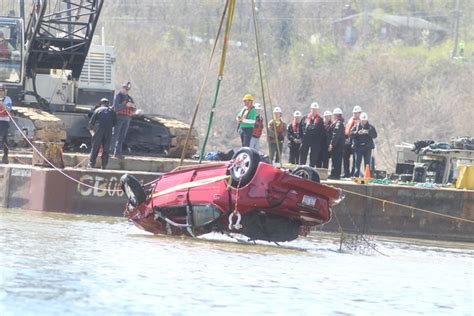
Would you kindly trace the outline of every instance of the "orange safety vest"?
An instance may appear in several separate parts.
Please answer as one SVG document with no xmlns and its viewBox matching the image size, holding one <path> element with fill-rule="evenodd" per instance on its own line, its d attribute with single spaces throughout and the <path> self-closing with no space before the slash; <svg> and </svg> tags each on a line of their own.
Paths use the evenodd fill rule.
<svg viewBox="0 0 474 316">
<path fill-rule="evenodd" d="M 6 108 L 4 106 L 0 106 L 0 117 L 8 117 L 8 114 Z"/>
<path fill-rule="evenodd" d="M 263 121 L 263 119 L 259 114 L 256 119 L 255 126 L 252 132 L 252 136 L 258 138 L 262 136 L 264 126 Z"/>
<path fill-rule="evenodd" d="M 351 117 L 348 122 L 346 126 L 345 127 L 345 136 L 349 136 L 352 129 L 358 121 L 359 120 L 357 120 L 353 117 Z"/>
<path fill-rule="evenodd" d="M 134 113 L 135 109 L 136 108 L 130 107 L 126 107 L 125 109 L 117 110 L 116 109 L 116 114 L 119 115 L 126 116 L 130 116 Z"/>
</svg>

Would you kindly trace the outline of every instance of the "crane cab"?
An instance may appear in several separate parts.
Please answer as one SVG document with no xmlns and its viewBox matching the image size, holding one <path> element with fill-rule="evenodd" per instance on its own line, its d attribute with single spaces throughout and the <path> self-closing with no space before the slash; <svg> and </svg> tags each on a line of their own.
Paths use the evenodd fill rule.
<svg viewBox="0 0 474 316">
<path fill-rule="evenodd" d="M 9 85 L 20 86 L 23 84 L 24 70 L 24 45 L 23 47 L 24 39 L 23 40 L 24 32 L 23 20 L 19 18 L 4 17 L 0 17 L 0 82 Z"/>
</svg>

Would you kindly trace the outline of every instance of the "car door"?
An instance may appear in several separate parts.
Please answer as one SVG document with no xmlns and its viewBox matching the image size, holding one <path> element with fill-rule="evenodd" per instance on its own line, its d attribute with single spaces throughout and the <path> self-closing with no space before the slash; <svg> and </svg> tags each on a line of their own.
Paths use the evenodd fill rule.
<svg viewBox="0 0 474 316">
<path fill-rule="evenodd" d="M 194 170 L 190 169 L 192 170 L 187 170 L 163 175 L 157 183 L 153 191 L 152 200 L 153 198 L 153 206 L 162 208 L 169 207 L 175 207 L 186 206 L 188 202 L 188 196 L 189 184 L 194 174 Z"/>
<path fill-rule="evenodd" d="M 192 186 L 189 190 L 189 200 L 192 207 L 193 217 L 193 221 L 196 226 L 200 226 L 205 223 L 208 223 L 217 218 L 229 210 L 229 193 L 227 189 L 227 181 L 226 177 L 227 169 L 227 165 L 218 166 L 196 170 L 192 178 Z"/>
</svg>

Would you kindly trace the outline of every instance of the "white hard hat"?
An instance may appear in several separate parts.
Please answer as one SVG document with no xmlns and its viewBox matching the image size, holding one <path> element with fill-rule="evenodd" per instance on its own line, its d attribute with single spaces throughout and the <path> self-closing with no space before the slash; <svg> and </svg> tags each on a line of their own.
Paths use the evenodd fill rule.
<svg viewBox="0 0 474 316">
<path fill-rule="evenodd" d="M 336 108 L 334 109 L 332 114 L 335 115 L 342 115 L 343 113 L 341 109 L 340 108 Z"/>
<path fill-rule="evenodd" d="M 263 108 L 261 104 L 259 103 L 255 103 L 254 105 L 255 109 L 259 110 Z"/>
<path fill-rule="evenodd" d="M 122 87 L 127 89 L 128 90 L 132 89 L 131 88 L 131 82 L 129 81 L 125 81 L 122 83 Z"/>
<path fill-rule="evenodd" d="M 313 102 L 312 104 L 311 102 L 310 108 L 313 109 L 319 109 L 319 104 L 317 102 Z"/>
<path fill-rule="evenodd" d="M 362 112 L 362 108 L 360 106 L 356 105 L 353 110 L 352 112 L 355 113 L 360 113 Z"/>
<path fill-rule="evenodd" d="M 360 114 L 360 120 L 368 121 L 366 120 L 368 120 L 368 116 L 367 113 L 364 112 Z"/>
<path fill-rule="evenodd" d="M 302 113 L 301 112 L 297 110 L 297 111 L 294 112 L 293 116 L 296 117 L 301 117 L 302 115 Z"/>
<path fill-rule="evenodd" d="M 141 109 L 137 109 L 139 110 L 136 110 L 135 114 L 138 115 L 143 115 L 144 113 L 145 112 Z"/>
<path fill-rule="evenodd" d="M 282 113 L 282 112 L 281 108 L 277 106 L 277 107 L 274 108 L 273 113 Z"/>
<path fill-rule="evenodd" d="M 331 111 L 325 111 L 323 115 L 324 116 L 331 116 L 332 115 Z"/>
</svg>

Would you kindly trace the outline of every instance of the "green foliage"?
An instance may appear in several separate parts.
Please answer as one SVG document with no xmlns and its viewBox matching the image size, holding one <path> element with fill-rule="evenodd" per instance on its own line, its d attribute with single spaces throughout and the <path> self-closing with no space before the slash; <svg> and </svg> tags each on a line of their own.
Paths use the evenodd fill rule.
<svg viewBox="0 0 474 316">
<path fill-rule="evenodd" d="M 448 61 L 450 64 L 457 63 L 451 59 L 453 45 L 452 41 L 447 41 L 439 45 L 430 47 L 426 45 L 413 46 L 397 45 L 384 45 L 385 50 L 384 54 L 388 60 L 414 60 L 419 62 L 421 66 L 430 67 L 438 64 L 443 61 Z M 472 42 L 466 43 L 466 48 L 463 56 L 469 56 L 472 51 L 472 47 L 474 46 L 474 41 Z"/>
</svg>

